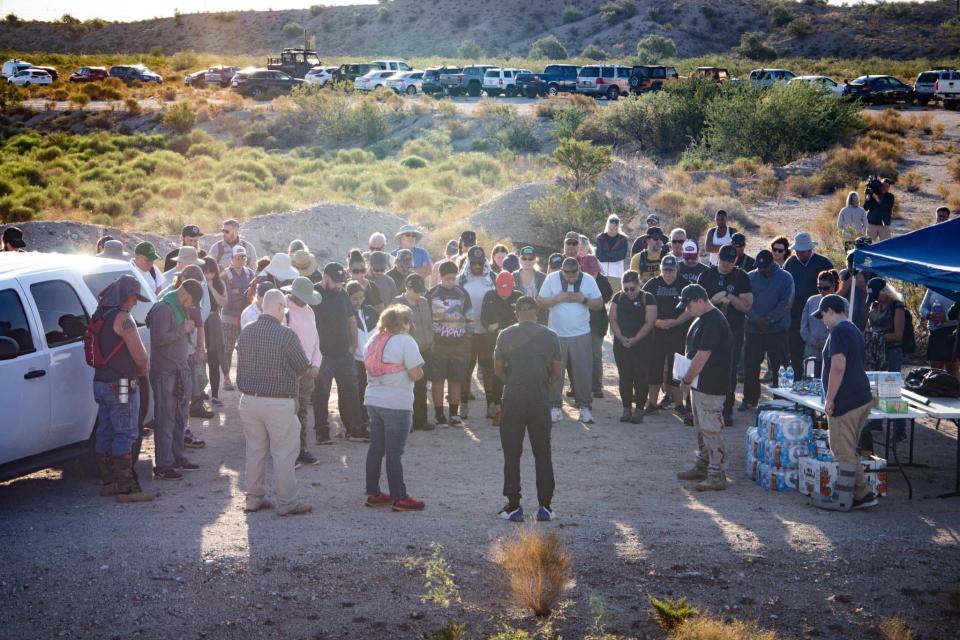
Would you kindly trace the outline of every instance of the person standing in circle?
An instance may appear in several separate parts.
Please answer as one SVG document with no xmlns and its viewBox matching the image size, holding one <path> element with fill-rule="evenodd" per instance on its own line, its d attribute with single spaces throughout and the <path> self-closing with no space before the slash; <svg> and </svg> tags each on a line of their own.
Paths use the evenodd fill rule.
<svg viewBox="0 0 960 640">
<path fill-rule="evenodd" d="M 650 341 L 657 318 L 657 300 L 651 293 L 642 290 L 638 273 L 632 270 L 624 273 L 622 280 L 623 290 L 614 295 L 610 309 L 610 327 L 614 336 L 613 351 L 619 377 L 619 387 L 623 411 L 620 422 L 642 423 L 648 392 L 648 380 Z"/>
</svg>

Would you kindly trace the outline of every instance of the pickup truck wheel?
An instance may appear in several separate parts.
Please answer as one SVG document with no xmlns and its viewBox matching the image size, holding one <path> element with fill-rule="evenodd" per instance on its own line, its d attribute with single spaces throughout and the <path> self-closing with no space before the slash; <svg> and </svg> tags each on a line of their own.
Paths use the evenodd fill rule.
<svg viewBox="0 0 960 640">
<path fill-rule="evenodd" d="M 554 97 L 558 95 L 560 91 L 559 90 L 559 85 L 551 83 L 548 87 L 546 92 L 548 96 Z"/>
<path fill-rule="evenodd" d="M 618 99 L 620 92 L 618 86 L 611 86 L 607 91 L 606 95 L 609 100 L 614 101 Z"/>
<path fill-rule="evenodd" d="M 417 92 L 416 86 L 412 85 L 411 85 L 407 87 L 406 92 L 407 95 L 415 95 Z"/>
<path fill-rule="evenodd" d="M 480 84 L 475 82 L 471 82 L 468 86 L 467 91 L 470 97 L 480 97 L 482 90 Z"/>
<path fill-rule="evenodd" d="M 511 98 L 515 97 L 516 93 L 516 91 L 515 87 L 511 85 L 507 87 L 506 92 L 506 97 Z"/>
</svg>

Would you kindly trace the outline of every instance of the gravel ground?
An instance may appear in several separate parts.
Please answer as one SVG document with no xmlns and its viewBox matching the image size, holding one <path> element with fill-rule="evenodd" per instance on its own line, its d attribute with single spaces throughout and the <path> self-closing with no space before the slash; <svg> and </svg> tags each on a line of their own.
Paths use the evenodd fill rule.
<svg viewBox="0 0 960 640">
<path fill-rule="evenodd" d="M 96 482 L 71 469 L 46 471 L 0 485 L 0 625 L 3 638 L 344 638 L 416 638 L 454 620 L 469 623 L 471 637 L 485 637 L 505 621 L 530 629 L 532 625 L 506 594 L 502 573 L 493 560 L 497 543 L 519 526 L 499 520 L 502 458 L 496 429 L 475 416 L 466 428 L 412 434 L 404 460 L 408 488 L 429 505 L 424 513 L 395 513 L 362 507 L 365 445 L 337 441 L 332 447 L 313 447 L 322 464 L 298 470 L 302 497 L 316 507 L 311 515 L 284 519 L 271 512 L 243 514 L 241 485 L 243 442 L 234 393 L 224 393 L 225 406 L 216 419 L 192 426 L 209 444 L 191 457 L 203 467 L 180 483 L 144 483 L 158 498 L 150 504 L 122 505 L 98 496 Z M 766 493 L 742 476 L 744 415 L 726 432 L 731 488 L 723 493 L 699 494 L 673 474 L 688 464 L 695 445 L 695 432 L 664 411 L 640 425 L 621 425 L 613 369 L 606 367 L 606 399 L 595 402 L 597 424 L 587 427 L 568 418 L 554 428 L 557 522 L 529 525 L 557 531 L 573 554 L 571 603 L 558 627 L 564 638 L 581 638 L 590 628 L 599 602 L 607 629 L 639 638 L 661 638 L 645 600 L 646 594 L 687 598 L 719 615 L 754 619 L 788 638 L 873 638 L 883 616 L 900 615 L 925 638 L 956 638 L 960 611 L 960 501 L 932 498 L 952 488 L 955 428 L 918 427 L 916 459 L 933 469 L 910 469 L 916 499 L 907 501 L 904 480 L 890 473 L 890 494 L 874 511 L 843 514 L 816 510 L 799 494 Z M 433 541 L 442 544 L 466 603 L 446 608 L 422 602 L 424 576 L 400 560 L 429 557 Z M 527 495 L 534 496 L 532 458 L 527 449 L 522 476 Z M 149 439 L 139 469 L 148 476 L 152 443 Z M 481 400 L 470 404 L 473 416 L 482 415 Z"/>
</svg>

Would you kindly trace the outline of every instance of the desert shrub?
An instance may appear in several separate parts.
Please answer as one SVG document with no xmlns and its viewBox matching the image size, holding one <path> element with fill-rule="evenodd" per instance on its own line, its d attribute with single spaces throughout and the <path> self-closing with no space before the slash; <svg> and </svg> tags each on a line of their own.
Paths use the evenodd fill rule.
<svg viewBox="0 0 960 640">
<path fill-rule="evenodd" d="M 31 220 L 36 216 L 37 211 L 28 206 L 21 204 L 14 204 L 9 209 L 6 215 L 2 217 L 2 212 L 0 212 L 0 217 L 4 218 L 4 222 L 26 222 Z"/>
<path fill-rule="evenodd" d="M 681 215 L 675 220 L 676 226 L 684 229 L 687 233 L 688 238 L 695 240 L 699 246 L 707 229 L 713 226 L 713 219 L 698 210 L 697 212 L 688 212 Z"/>
<path fill-rule="evenodd" d="M 788 176 L 784 182 L 784 188 L 787 193 L 800 197 L 807 197 L 819 193 L 820 186 L 819 181 L 815 178 L 796 174 Z"/>
<path fill-rule="evenodd" d="M 533 59 L 540 59 L 545 58 L 551 60 L 562 60 L 568 58 L 568 53 L 566 49 L 559 40 L 553 34 L 538 39 L 533 42 L 528 56 Z"/>
<path fill-rule="evenodd" d="M 896 617 L 889 617 L 883 619 L 880 626 L 880 632 L 885 640 L 913 640 L 915 636 L 914 632 L 910 629 L 902 618 Z"/>
<path fill-rule="evenodd" d="M 949 162 L 948 166 L 948 170 L 950 175 L 955 182 L 960 182 L 960 157 L 955 157 Z"/>
<path fill-rule="evenodd" d="M 458 48 L 458 57 L 469 60 L 476 60 L 486 56 L 485 50 L 475 41 L 471 39 L 465 39 L 460 44 Z"/>
<path fill-rule="evenodd" d="M 803 38 L 813 33 L 814 27 L 812 23 L 808 17 L 804 16 L 792 20 L 787 26 L 786 30 L 789 35 L 798 38 Z"/>
<path fill-rule="evenodd" d="M 573 229 L 585 233 L 593 233 L 595 229 L 602 227 L 609 215 L 615 213 L 624 217 L 633 215 L 633 211 L 621 202 L 600 194 L 595 190 L 577 191 L 551 185 L 546 195 L 531 202 L 530 207 L 531 213 L 543 229 L 542 244 L 546 246 L 561 246 L 565 232 Z"/>
<path fill-rule="evenodd" d="M 918 170 L 911 170 L 899 176 L 897 182 L 898 186 L 911 193 L 915 193 L 920 190 L 924 181 L 924 175 Z"/>
<path fill-rule="evenodd" d="M 669 38 L 655 34 L 652 34 L 640 39 L 637 45 L 637 55 L 638 61 L 642 64 L 654 64 L 660 62 L 666 58 L 673 58 L 677 56 L 677 49 L 673 40 Z"/>
<path fill-rule="evenodd" d="M 366 99 L 356 102 L 340 97 L 338 107 L 320 114 L 320 123 L 317 128 L 317 135 L 327 136 L 337 142 L 354 141 L 360 141 L 368 144 L 381 140 L 386 132 L 386 121 L 377 104 L 371 99 Z"/>
<path fill-rule="evenodd" d="M 91 100 L 90 96 L 85 93 L 80 92 L 80 93 L 71 94 L 70 101 L 76 104 L 81 107 L 86 106 Z"/>
<path fill-rule="evenodd" d="M 562 15 L 562 19 L 565 24 L 580 21 L 583 17 L 582 13 L 575 5 L 569 4 L 564 7 Z"/>
<path fill-rule="evenodd" d="M 309 10 L 310 10 L 311 15 L 315 17 L 321 14 L 326 8 L 322 5 L 315 4 L 310 6 Z"/>
<path fill-rule="evenodd" d="M 139 101 L 134 98 L 127 98 L 124 102 L 127 112 L 131 115 L 138 115 L 141 113 L 141 109 Z"/>
<path fill-rule="evenodd" d="M 515 537 L 508 540 L 503 544 L 501 564 L 508 574 L 511 593 L 517 601 L 529 609 L 538 617 L 545 617 L 552 611 L 569 580 L 569 571 L 572 559 L 555 532 L 544 533 L 531 529 L 521 529 Z"/>
<path fill-rule="evenodd" d="M 541 144 L 539 139 L 537 122 L 535 118 L 516 114 L 512 109 L 507 109 L 495 115 L 491 126 L 493 138 L 503 147 L 519 153 L 526 153 L 538 151 Z"/>
<path fill-rule="evenodd" d="M 774 632 L 761 630 L 755 624 L 734 620 L 730 622 L 725 622 L 703 617 L 693 617 L 683 621 L 668 635 L 668 640 L 777 640 L 777 636 Z"/>
<path fill-rule="evenodd" d="M 410 187 L 410 180 L 402 176 L 391 176 L 384 181 L 385 186 L 389 188 L 391 191 L 398 192 Z"/>
<path fill-rule="evenodd" d="M 793 13 L 785 2 L 775 2 L 770 5 L 767 11 L 767 15 L 772 26 L 779 27 L 787 26 L 794 18 Z"/>
<path fill-rule="evenodd" d="M 404 156 L 416 155 L 427 160 L 434 161 L 442 159 L 448 156 L 450 151 L 449 146 L 445 140 L 439 138 L 432 140 L 420 138 L 406 142 L 403 146 L 401 153 Z"/>
<path fill-rule="evenodd" d="M 405 158 L 399 163 L 404 167 L 408 169 L 421 169 L 427 167 L 427 162 L 424 158 L 414 155 Z"/>
<path fill-rule="evenodd" d="M 554 157 L 565 172 L 566 182 L 576 191 L 594 187 L 602 175 L 612 165 L 612 151 L 610 147 L 595 145 L 589 142 L 577 140 L 569 137 L 561 140 L 554 153 Z"/>
<path fill-rule="evenodd" d="M 687 198 L 685 194 L 678 191 L 665 190 L 657 193 L 648 198 L 647 203 L 654 210 L 674 217 L 679 216 L 682 211 L 685 207 L 687 202 Z"/>
<path fill-rule="evenodd" d="M 284 37 L 290 39 L 302 37 L 303 33 L 303 25 L 294 21 L 290 21 L 283 26 L 282 31 Z"/>
<path fill-rule="evenodd" d="M 0 110 L 4 110 L 20 103 L 26 97 L 26 93 L 20 88 L 13 84 L 4 81 L 0 83 Z"/>
<path fill-rule="evenodd" d="M 163 125 L 176 133 L 183 134 L 190 132 L 197 125 L 197 114 L 194 108 L 188 102 L 178 102 L 168 108 L 165 112 L 163 118 Z"/>
<path fill-rule="evenodd" d="M 866 124 L 869 129 L 888 133 L 899 134 L 903 134 L 909 129 L 910 122 L 897 111 L 891 108 L 889 108 L 879 113 L 870 112 L 865 115 Z"/>
<path fill-rule="evenodd" d="M 674 630 L 678 627 L 685 621 L 698 615 L 699 611 L 691 605 L 686 598 L 681 598 L 677 600 L 666 598 L 659 600 L 648 593 L 647 598 L 653 610 L 656 619 L 661 628 L 669 632 Z"/>
<path fill-rule="evenodd" d="M 590 44 L 581 51 L 581 56 L 582 56 L 590 60 L 599 61 L 603 61 L 609 59 L 609 53 L 598 45 L 594 44 Z"/>
<path fill-rule="evenodd" d="M 169 59 L 169 64 L 172 69 L 176 71 L 183 71 L 198 66 L 199 62 L 199 56 L 193 51 L 187 51 L 180 51 L 172 55 Z"/>
<path fill-rule="evenodd" d="M 764 35 L 760 32 L 747 32 L 742 34 L 740 43 L 737 49 L 737 53 L 741 56 L 752 60 L 763 61 L 773 60 L 777 58 L 777 53 L 774 48 L 764 43 Z"/>
<path fill-rule="evenodd" d="M 582 122 L 590 115 L 590 111 L 584 108 L 577 106 L 569 105 L 562 107 L 556 111 L 553 117 L 552 130 L 553 135 L 559 140 L 567 138 L 573 138 Z"/>
<path fill-rule="evenodd" d="M 481 156 L 474 156 L 462 166 L 460 171 L 463 176 L 477 178 L 484 184 L 491 187 L 500 181 L 502 174 L 502 170 L 500 164 L 494 160 Z"/>
<path fill-rule="evenodd" d="M 636 2 L 633 0 L 610 0 L 600 7 L 599 14 L 601 19 L 608 24 L 617 23 L 630 18 L 636 14 L 637 10 Z"/>
</svg>

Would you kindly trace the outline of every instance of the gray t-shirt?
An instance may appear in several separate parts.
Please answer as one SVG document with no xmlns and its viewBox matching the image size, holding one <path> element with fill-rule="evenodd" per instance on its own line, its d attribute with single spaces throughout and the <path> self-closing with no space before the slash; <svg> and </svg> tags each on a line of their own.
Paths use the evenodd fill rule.
<svg viewBox="0 0 960 640">
<path fill-rule="evenodd" d="M 404 364 L 405 370 L 377 377 L 368 376 L 364 405 L 382 408 L 412 411 L 414 396 L 414 382 L 409 377 L 407 371 L 425 363 L 416 342 L 409 334 L 397 334 L 391 336 L 383 350 L 383 359 L 384 363 Z M 369 341 L 364 350 L 365 355 L 370 345 Z"/>
<path fill-rule="evenodd" d="M 549 373 L 552 360 L 560 360 L 560 349 L 559 338 L 553 330 L 532 322 L 522 322 L 500 331 L 495 348 L 495 358 L 504 361 L 506 379 L 503 393 L 504 397 L 522 401 L 530 401 L 536 399 L 546 401 L 549 396 Z"/>
</svg>

